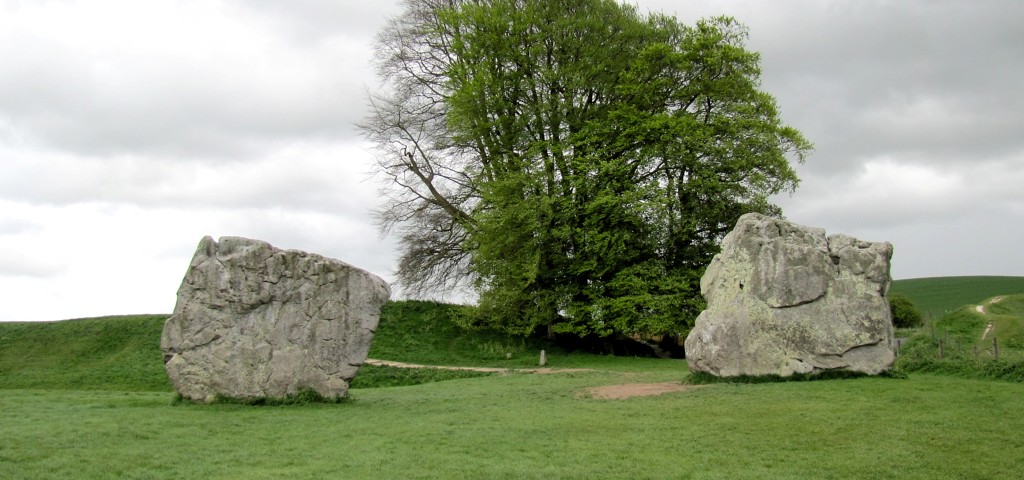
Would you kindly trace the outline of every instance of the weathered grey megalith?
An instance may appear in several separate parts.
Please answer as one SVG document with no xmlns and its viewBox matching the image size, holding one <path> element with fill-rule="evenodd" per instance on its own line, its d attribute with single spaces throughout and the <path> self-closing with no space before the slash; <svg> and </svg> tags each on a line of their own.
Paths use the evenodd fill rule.
<svg viewBox="0 0 1024 480">
<path fill-rule="evenodd" d="M 690 369 L 718 376 L 814 374 L 831 370 L 846 370 L 877 375 L 891 368 L 894 358 L 892 347 L 892 320 L 886 296 L 890 283 L 891 244 L 866 242 L 844 235 L 825 236 L 824 229 L 805 227 L 758 214 L 747 214 L 740 218 L 734 230 L 724 238 L 721 252 L 714 257 L 701 280 L 701 292 L 708 304 L 685 341 L 686 356 Z"/>
<path fill-rule="evenodd" d="M 389 286 L 379 277 L 339 261 L 300 251 L 276 249 L 266 242 L 235 237 L 223 237 L 217 242 L 206 236 L 200 243 L 178 291 L 174 313 L 165 323 L 161 343 L 167 372 L 174 387 L 183 397 L 206 402 L 217 396 L 250 399 L 268 397 L 277 399 L 309 388 L 328 398 L 345 396 L 350 383 L 367 356 L 383 305 L 390 296 Z"/>
</svg>

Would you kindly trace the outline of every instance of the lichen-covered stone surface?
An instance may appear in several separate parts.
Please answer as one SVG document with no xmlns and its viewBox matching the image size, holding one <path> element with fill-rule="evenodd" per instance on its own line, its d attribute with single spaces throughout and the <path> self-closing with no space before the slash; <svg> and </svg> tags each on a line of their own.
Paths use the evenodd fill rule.
<svg viewBox="0 0 1024 480">
<path fill-rule="evenodd" d="M 758 214 L 747 214 L 740 218 L 735 228 L 724 238 L 721 252 L 714 257 L 701 280 L 701 291 L 708 304 L 685 341 L 686 355 L 690 370 L 704 372 L 720 377 L 809 374 L 832 370 L 845 370 L 877 375 L 890 369 L 894 360 L 892 345 L 892 320 L 886 295 L 890 285 L 891 244 L 866 242 L 844 235 L 826 236 L 823 229 L 806 227 Z"/>
<path fill-rule="evenodd" d="M 174 313 L 165 324 L 161 341 L 167 373 L 174 387 L 184 398 L 206 402 L 218 396 L 246 399 L 284 397 L 310 388 L 327 398 L 342 397 L 367 356 L 383 305 L 390 297 L 390 287 L 379 277 L 340 261 L 300 251 L 276 249 L 266 242 L 236 237 L 223 237 L 217 242 L 206 236 L 200 243 L 178 291 Z"/>
</svg>

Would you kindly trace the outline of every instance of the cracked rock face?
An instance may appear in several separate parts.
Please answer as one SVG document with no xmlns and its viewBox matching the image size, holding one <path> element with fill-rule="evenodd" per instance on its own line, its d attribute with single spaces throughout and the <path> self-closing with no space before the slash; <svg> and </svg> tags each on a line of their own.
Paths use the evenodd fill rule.
<svg viewBox="0 0 1024 480">
<path fill-rule="evenodd" d="M 724 238 L 721 252 L 715 256 L 701 280 L 701 291 L 708 304 L 684 343 L 690 371 L 699 371 L 722 377 L 741 376 L 812 374 L 830 370 L 842 370 L 878 374 L 891 369 L 894 359 L 892 344 L 892 320 L 886 295 L 891 282 L 890 274 L 891 244 L 866 242 L 844 235 L 826 236 L 823 229 L 805 227 L 758 214 L 747 214 L 740 218 L 734 230 Z"/>
<path fill-rule="evenodd" d="M 390 297 L 390 287 L 379 277 L 339 261 L 300 251 L 276 249 L 266 242 L 235 237 L 222 237 L 218 243 L 206 236 L 200 243 L 179 289 L 173 315 L 166 321 L 161 340 L 167 373 L 176 390 L 184 397 L 198 401 L 209 401 L 218 396 L 247 399 L 284 397 L 310 388 L 329 398 L 345 396 L 350 383 L 367 356 L 383 305 Z"/>
</svg>

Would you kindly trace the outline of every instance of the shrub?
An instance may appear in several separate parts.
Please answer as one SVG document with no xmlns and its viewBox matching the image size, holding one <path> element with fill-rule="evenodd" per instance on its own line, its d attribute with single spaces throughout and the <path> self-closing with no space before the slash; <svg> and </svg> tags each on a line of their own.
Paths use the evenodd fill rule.
<svg viewBox="0 0 1024 480">
<path fill-rule="evenodd" d="M 922 325 L 923 321 L 921 313 L 909 298 L 905 295 L 901 293 L 896 293 L 889 296 L 890 309 L 892 314 L 893 324 L 896 328 L 912 328 Z"/>
</svg>

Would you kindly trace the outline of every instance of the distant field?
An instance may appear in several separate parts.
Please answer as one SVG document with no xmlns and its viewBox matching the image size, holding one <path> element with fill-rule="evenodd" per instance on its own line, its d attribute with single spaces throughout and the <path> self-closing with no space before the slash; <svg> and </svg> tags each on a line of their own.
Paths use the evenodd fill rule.
<svg viewBox="0 0 1024 480">
<path fill-rule="evenodd" d="M 996 276 L 963 276 L 959 277 L 941 277 L 899 280 L 894 281 L 891 291 L 903 293 L 909 297 L 922 312 L 936 318 L 965 305 L 974 305 L 994 296 L 1001 295 L 1024 294 L 1024 277 Z"/>
</svg>

